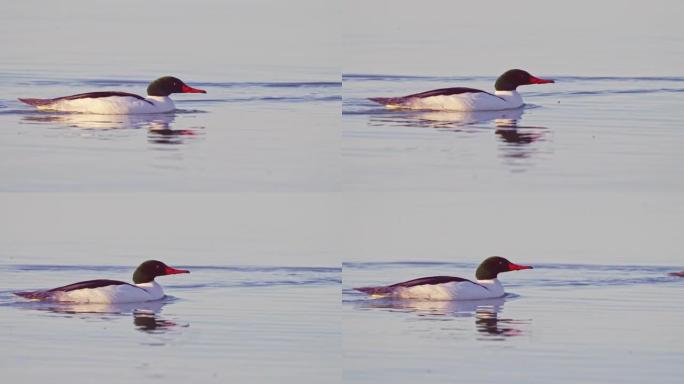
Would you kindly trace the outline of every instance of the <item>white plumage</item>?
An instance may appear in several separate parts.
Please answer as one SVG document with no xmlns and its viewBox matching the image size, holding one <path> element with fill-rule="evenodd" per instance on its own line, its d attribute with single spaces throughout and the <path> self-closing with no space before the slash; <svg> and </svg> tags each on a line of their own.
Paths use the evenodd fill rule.
<svg viewBox="0 0 684 384">
<path fill-rule="evenodd" d="M 109 96 L 109 97 L 70 99 L 58 100 L 51 104 L 39 105 L 35 107 L 39 110 L 44 111 L 73 112 L 110 115 L 125 114 L 141 114 L 164 113 L 175 110 L 175 103 L 168 97 L 148 96 L 143 100 L 134 97 L 124 96 Z"/>
<path fill-rule="evenodd" d="M 131 303 L 158 300 L 164 297 L 164 292 L 162 287 L 154 281 L 146 283 L 131 285 L 125 284 L 104 286 L 106 287 L 80 289 L 64 292 L 55 292 L 52 301 L 56 301 L 80 303 Z"/>
<path fill-rule="evenodd" d="M 484 92 L 453 94 L 455 95 L 442 95 L 420 98 L 409 98 L 404 102 L 400 104 L 388 104 L 387 108 L 400 108 L 424 110 L 470 111 L 493 111 L 519 108 L 523 106 L 523 99 L 517 91 L 496 91 L 494 95 Z"/>
<path fill-rule="evenodd" d="M 409 287 L 398 287 L 388 295 L 383 297 L 391 297 L 405 299 L 416 299 L 440 301 L 445 300 L 474 300 L 496 298 L 502 297 L 505 293 L 503 287 L 497 278 L 490 280 L 478 280 L 476 285 L 472 282 L 452 282 L 440 284 L 427 284 Z"/>
</svg>

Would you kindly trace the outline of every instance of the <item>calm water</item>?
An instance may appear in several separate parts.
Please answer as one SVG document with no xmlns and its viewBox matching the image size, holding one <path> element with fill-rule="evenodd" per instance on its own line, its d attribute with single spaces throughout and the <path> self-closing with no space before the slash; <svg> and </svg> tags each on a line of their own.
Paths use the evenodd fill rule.
<svg viewBox="0 0 684 384">
<path fill-rule="evenodd" d="M 22 382 L 41 382 L 67 376 L 71 382 L 88 383 L 106 373 L 106 382 L 170 382 L 179 383 L 197 380 L 208 382 L 244 381 L 259 382 L 293 382 L 308 378 L 325 378 L 326 382 L 339 382 L 340 372 L 339 268 L 184 265 L 192 272 L 180 278 L 158 278 L 168 297 L 160 302 L 113 305 L 84 304 L 80 305 L 51 304 L 18 300 L 10 292 L 19 289 L 53 287 L 74 281 L 95 278 L 130 279 L 132 267 L 97 265 L 1 264 L 0 309 L 3 327 L 2 370 L 6 376 Z"/>
<path fill-rule="evenodd" d="M 14 98 L 21 96 L 52 97 L 99 90 L 121 90 L 144 95 L 149 79 L 66 78 L 29 73 L 0 73 L 0 115 L 1 137 L 0 174 L 3 191 L 86 191 L 227 192 L 330 191 L 335 189 L 337 181 L 340 87 L 339 82 L 234 82 L 226 81 L 198 82 L 186 77 L 187 83 L 207 90 L 207 94 L 196 97 L 174 96 L 178 111 L 170 114 L 113 116 L 37 112 Z"/>
<path fill-rule="evenodd" d="M 476 262 L 487 255 L 500 254 L 542 262 L 615 263 L 681 265 L 681 251 L 677 239 L 684 219 L 684 180 L 681 173 L 684 111 L 684 78 L 620 78 L 555 76 L 557 84 L 521 87 L 527 105 L 523 110 L 480 113 L 437 112 L 387 110 L 365 99 L 369 96 L 400 95 L 453 85 L 491 89 L 494 77 L 446 77 L 345 75 L 344 84 L 342 156 L 342 187 L 345 192 L 345 226 L 349 234 L 344 246 L 347 261 L 388 261 L 456 260 Z"/>
<path fill-rule="evenodd" d="M 684 221 L 684 180 L 682 172 L 684 77 L 636 78 L 539 75 L 558 79 L 555 85 L 521 88 L 527 106 L 519 111 L 472 113 L 387 110 L 365 99 L 372 96 L 402 95 L 449 86 L 467 86 L 491 90 L 495 77 L 442 77 L 345 74 L 344 79 L 342 162 L 346 236 L 343 246 L 343 323 L 344 381 L 361 383 L 430 381 L 437 382 L 602 382 L 606 383 L 679 382 L 683 349 L 681 278 L 667 276 L 667 272 L 683 269 L 679 233 Z M 503 299 L 464 303 L 370 300 L 352 287 L 394 283 L 422 276 L 441 275 L 472 277 L 477 264 L 488 255 L 505 255 L 515 262 L 534 265 L 536 269 L 500 275 L 509 295 Z"/>
<path fill-rule="evenodd" d="M 520 87 L 527 107 L 521 110 L 477 113 L 387 110 L 365 98 L 376 96 L 404 95 L 447 86 L 466 86 L 488 90 L 492 90 L 495 77 L 441 77 L 362 75 L 344 76 L 343 131 L 342 155 L 344 167 L 342 177 L 344 188 L 353 191 L 445 191 L 463 192 L 500 191 L 512 194 L 545 191 L 683 191 L 684 185 L 680 165 L 684 159 L 680 149 L 684 143 L 682 131 L 684 92 L 684 77 L 643 78 L 571 77 L 540 73 L 538 76 L 556 78 L 557 84 Z"/>
<path fill-rule="evenodd" d="M 385 380 L 403 383 L 414 382 L 416 378 L 436 382 L 458 381 L 484 383 L 508 382 L 547 383 L 601 382 L 606 383 L 680 382 L 681 373 L 677 366 L 684 356 L 684 347 L 680 342 L 684 334 L 681 325 L 681 279 L 665 275 L 672 268 L 652 266 L 618 266 L 534 263 L 535 270 L 500 274 L 508 295 L 501 299 L 464 302 L 426 302 L 407 300 L 370 300 L 351 288 L 376 284 L 389 284 L 413 277 L 446 274 L 471 277 L 477 263 L 392 262 L 388 263 L 345 263 L 343 270 L 344 378 L 346 382 L 375 383 L 380 376 Z M 518 260 L 527 264 L 528 259 Z"/>
<path fill-rule="evenodd" d="M 549 3 L 538 0 L 492 5 L 436 0 L 430 7 L 421 2 L 209 1 L 197 8 L 182 0 L 163 3 L 122 0 L 113 8 L 93 1 L 47 2 L 29 0 L 4 4 L 0 17 L 0 307 L 0 369 L 10 381 L 28 383 L 59 380 L 73 382 L 264 382 L 303 383 L 366 382 L 603 382 L 680 382 L 682 281 L 665 273 L 683 269 L 680 241 L 684 218 L 683 144 L 684 94 L 682 2 L 658 1 L 625 7 L 620 1 Z M 350 288 L 436 274 L 469 277 L 483 257 L 499 254 L 537 268 L 501 276 L 509 296 L 488 302 L 448 303 L 370 301 Z M 82 306 L 29 303 L 10 294 L 14 290 L 51 287 L 91 278 L 129 279 L 133 266 L 150 257 L 193 270 L 189 275 L 160 278 L 169 296 L 164 302 L 127 306 Z M 521 87 L 527 104 L 523 110 L 488 113 L 388 111 L 365 99 L 374 96 L 403 95 L 441 87 L 466 86 L 491 90 L 496 74 L 516 66 L 558 81 L 554 85 Z M 172 74 L 209 93 L 173 96 L 179 110 L 170 114 L 142 116 L 99 116 L 35 112 L 16 97 L 53 97 L 91 91 L 118 90 L 143 94 L 149 80 Z"/>
</svg>

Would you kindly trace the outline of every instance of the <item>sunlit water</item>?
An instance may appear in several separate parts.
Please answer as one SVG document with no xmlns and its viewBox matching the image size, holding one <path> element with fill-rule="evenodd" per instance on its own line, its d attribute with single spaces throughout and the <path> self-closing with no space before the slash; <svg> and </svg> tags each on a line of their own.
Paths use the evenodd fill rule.
<svg viewBox="0 0 684 384">
<path fill-rule="evenodd" d="M 120 266 L 84 265 L 0 265 L 0 305 L 3 346 L 0 358 L 3 374 L 22 382 L 52 381 L 56 377 L 69 377 L 70 382 L 87 383 L 98 377 L 109 382 L 184 382 L 200 380 L 204 382 L 293 382 L 308 378 L 320 378 L 327 382 L 339 382 L 340 372 L 339 268 L 294 267 L 210 266 L 188 265 L 182 267 L 192 270 L 189 275 L 161 277 L 156 280 L 165 287 L 167 298 L 158 302 L 110 305 L 98 304 L 65 304 L 30 302 L 14 296 L 11 292 L 20 289 L 47 288 L 94 278 L 107 278 L 129 281 L 132 268 Z"/>
<path fill-rule="evenodd" d="M 491 91 L 496 77 L 440 77 L 361 75 L 344 75 L 343 130 L 342 156 L 344 166 L 342 174 L 344 188 L 353 191 L 492 191 L 523 192 L 569 190 L 684 190 L 680 166 L 684 158 L 680 149 L 684 143 L 683 119 L 684 77 L 628 78 L 558 76 L 538 74 L 557 79 L 555 84 L 524 86 L 519 88 L 526 104 L 524 109 L 492 112 L 456 112 L 389 110 L 366 99 L 381 96 L 400 96 L 438 88 L 465 86 Z"/>
<path fill-rule="evenodd" d="M 682 74 L 677 3 L 642 6 L 615 18 L 614 4 L 545 4 L 492 6 L 444 2 L 441 12 L 416 2 L 406 4 L 309 2 L 213 2 L 194 8 L 181 1 L 153 2 L 125 1 L 108 8 L 97 2 L 8 2 L 0 14 L 0 181 L 2 196 L 0 251 L 0 372 L 12 382 L 314 382 L 456 382 L 680 382 L 681 344 L 681 280 L 665 273 L 681 269 L 681 232 L 684 207 L 681 168 L 684 80 L 680 77 L 584 77 L 571 74 Z M 506 57 L 544 77 L 563 72 L 554 85 L 521 87 L 527 106 L 523 110 L 481 114 L 384 110 L 366 97 L 402 95 L 454 85 L 491 90 L 495 77 L 469 76 L 500 71 Z M 474 303 L 372 302 L 350 289 L 354 286 L 391 283 L 434 273 L 470 277 L 478 259 L 496 253 L 537 268 L 501 276 L 509 294 L 505 299 Z M 177 261 L 192 274 L 159 278 L 170 297 L 162 302 L 110 307 L 31 303 L 10 294 L 15 290 L 52 287 L 90 278 L 130 279 L 131 268 L 145 258 Z M 109 116 L 39 113 L 15 100 L 19 97 L 52 97 L 92 91 L 115 90 L 144 94 L 147 82 L 161 75 L 174 75 L 209 92 L 205 95 L 174 95 L 178 111 L 169 115 Z M 346 75 L 341 90 L 339 72 L 462 74 L 458 77 Z M 339 260 L 347 260 L 341 308 Z M 424 260 L 460 260 L 464 263 L 428 263 Z M 490 28 L 481 28 L 484 13 Z"/>
<path fill-rule="evenodd" d="M 683 281 L 667 273 L 682 270 L 679 233 L 684 223 L 684 179 L 682 173 L 684 77 L 624 78 L 538 75 L 557 79 L 555 84 L 521 87 L 525 109 L 482 113 L 389 110 L 365 99 L 380 96 L 399 96 L 443 87 L 464 86 L 492 90 L 495 77 L 436 77 L 345 74 L 343 84 L 342 184 L 346 206 L 343 279 L 344 381 L 364 383 L 429 381 L 434 382 L 609 383 L 680 382 L 679 362 L 684 358 L 681 289 Z M 471 278 L 479 260 L 490 255 L 503 255 L 515 262 L 534 265 L 536 269 L 500 275 L 508 294 L 504 299 L 468 302 L 429 302 L 398 300 L 370 300 L 352 287 L 389 284 L 424 276 L 449 275 Z"/>
<path fill-rule="evenodd" d="M 182 79 L 189 84 L 206 90 L 207 94 L 173 95 L 177 109 L 175 113 L 142 115 L 101 115 L 40 112 L 18 101 L 16 97 L 48 98 L 93 91 L 118 90 L 144 95 L 147 85 L 152 79 L 76 78 L 34 73 L 0 73 L 0 86 L 3 90 L 0 100 L 0 174 L 3 191 L 125 191 L 200 192 L 288 191 L 327 192 L 337 188 L 339 140 L 340 82 L 331 81 L 236 82 L 218 78 L 214 81 L 197 82 L 190 78 Z"/>
<path fill-rule="evenodd" d="M 494 254 L 523 257 L 533 261 L 620 264 L 681 264 L 681 250 L 676 240 L 684 218 L 684 181 L 681 170 L 684 133 L 683 125 L 684 77 L 645 78 L 541 76 L 555 78 L 557 83 L 519 87 L 526 104 L 523 109 L 491 112 L 464 112 L 389 110 L 370 101 L 366 97 L 403 95 L 450 86 L 464 86 L 491 90 L 496 77 L 436 77 L 345 74 L 343 84 L 342 187 L 345 192 L 347 240 L 343 245 L 347 261 L 371 261 L 472 260 Z"/>
<path fill-rule="evenodd" d="M 681 327 L 681 278 L 666 275 L 673 267 L 584 265 L 574 264 L 534 264 L 535 269 L 501 274 L 500 278 L 507 291 L 506 298 L 457 302 L 436 302 L 409 300 L 370 299 L 351 288 L 361 286 L 389 284 L 420 276 L 447 275 L 471 277 L 477 264 L 428 262 L 390 263 L 346 263 L 343 267 L 343 327 L 344 379 L 349 382 L 375 383 L 379 380 L 406 383 L 415 381 L 493 383 L 507 382 L 548 383 L 600 382 L 605 383 L 641 383 L 648 381 L 675 383 L 682 377 L 677 363 L 684 358 L 684 347 L 681 343 L 684 332 Z"/>
</svg>

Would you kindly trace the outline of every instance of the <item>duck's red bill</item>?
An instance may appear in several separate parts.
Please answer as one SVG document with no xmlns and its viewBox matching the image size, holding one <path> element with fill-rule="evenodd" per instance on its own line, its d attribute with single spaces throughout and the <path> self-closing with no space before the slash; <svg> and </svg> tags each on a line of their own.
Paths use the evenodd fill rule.
<svg viewBox="0 0 684 384">
<path fill-rule="evenodd" d="M 519 265 L 512 263 L 510 263 L 509 266 L 509 270 L 513 271 L 514 270 L 520 270 L 529 269 L 533 269 L 533 267 L 531 266 Z"/>
<path fill-rule="evenodd" d="M 183 85 L 181 89 L 182 93 L 206 93 L 206 91 L 204 90 L 193 88 L 186 85 Z"/>
<path fill-rule="evenodd" d="M 177 274 L 185 273 L 189 273 L 191 272 L 187 270 L 177 269 L 170 267 L 167 266 L 164 272 L 165 272 L 166 275 Z"/>
<path fill-rule="evenodd" d="M 532 76 L 530 76 L 529 80 L 531 84 L 539 84 L 554 83 L 555 81 L 551 79 L 543 79 Z"/>
</svg>

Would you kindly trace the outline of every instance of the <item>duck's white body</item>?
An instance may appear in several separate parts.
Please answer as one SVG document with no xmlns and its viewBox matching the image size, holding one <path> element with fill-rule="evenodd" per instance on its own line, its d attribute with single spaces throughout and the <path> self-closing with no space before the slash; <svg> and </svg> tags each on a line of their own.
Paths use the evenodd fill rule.
<svg viewBox="0 0 684 384">
<path fill-rule="evenodd" d="M 443 284 L 426 284 L 407 287 L 398 286 L 385 294 L 375 294 L 372 296 L 378 298 L 385 297 L 389 297 L 401 299 L 411 299 L 441 301 L 460 300 L 477 300 L 503 297 L 505 293 L 503 287 L 497 278 L 491 280 L 477 280 L 476 283 L 467 281 L 442 283 Z"/>
<path fill-rule="evenodd" d="M 157 277 L 190 272 L 186 270 L 173 268 L 157 260 L 148 260 L 139 265 L 133 275 L 134 284 L 116 280 L 102 279 L 83 281 L 47 290 L 13 292 L 18 296 L 33 300 L 76 303 L 88 303 L 109 304 L 147 302 L 162 299 L 164 295 L 163 288 L 153 280 Z"/>
<path fill-rule="evenodd" d="M 52 111 L 93 114 L 116 115 L 141 114 L 155 114 L 171 112 L 175 109 L 174 103 L 168 96 L 174 93 L 206 93 L 206 91 L 190 87 L 178 78 L 165 76 L 150 83 L 147 89 L 147 97 L 143 97 L 136 94 L 117 91 L 100 91 L 84 93 L 48 99 L 28 98 L 18 98 L 21 102 L 33 106 L 42 111 Z"/>
<path fill-rule="evenodd" d="M 463 87 L 442 88 L 401 97 L 388 97 L 370 98 L 370 100 L 390 108 L 397 108 L 427 110 L 461 111 L 465 112 L 474 111 L 495 111 L 521 108 L 524 104 L 521 96 L 516 90 L 518 86 L 524 85 L 553 83 L 553 80 L 537 78 L 522 70 L 515 69 L 504 72 L 496 81 L 494 94 L 478 89 Z"/>
<path fill-rule="evenodd" d="M 118 281 L 108 280 L 92 280 L 49 290 L 42 291 L 16 292 L 15 294 L 29 299 L 36 300 L 58 302 L 81 303 L 94 303 L 105 304 L 128 303 L 144 302 L 158 300 L 164 297 L 164 292 L 162 287 L 154 281 L 137 284 L 130 284 Z"/>
<path fill-rule="evenodd" d="M 423 277 L 386 286 L 375 286 L 355 288 L 355 290 L 368 294 L 373 298 L 387 298 L 429 300 L 436 301 L 469 300 L 478 300 L 498 298 L 505 296 L 504 289 L 497 277 L 499 273 L 534 268 L 530 266 L 515 264 L 502 257 L 494 256 L 486 259 L 479 265 L 476 271 L 477 280 L 473 281 L 463 278 L 451 276 L 437 276 Z"/>
<path fill-rule="evenodd" d="M 73 99 L 54 99 L 54 102 L 36 106 L 37 110 L 46 111 L 73 112 L 110 115 L 129 114 L 143 114 L 164 113 L 173 111 L 175 107 L 173 100 L 165 96 L 148 96 L 144 98 L 139 98 L 131 96 L 111 96 L 107 97 L 90 98 L 86 97 Z"/>
<path fill-rule="evenodd" d="M 522 97 L 517 91 L 497 91 L 493 94 L 482 92 L 464 93 L 449 95 L 441 95 L 426 97 L 409 97 L 401 103 L 393 104 L 386 104 L 386 108 L 399 108 L 425 110 L 469 111 L 492 111 L 514 109 L 521 108 L 524 104 Z"/>
<path fill-rule="evenodd" d="M 81 289 L 65 292 L 57 292 L 53 300 L 78 303 L 127 303 L 142 302 L 158 300 L 164 297 L 164 292 L 162 287 L 154 281 L 153 282 L 132 285 L 128 284 L 122 285 L 112 285 L 103 287 L 88 289 Z"/>
</svg>

